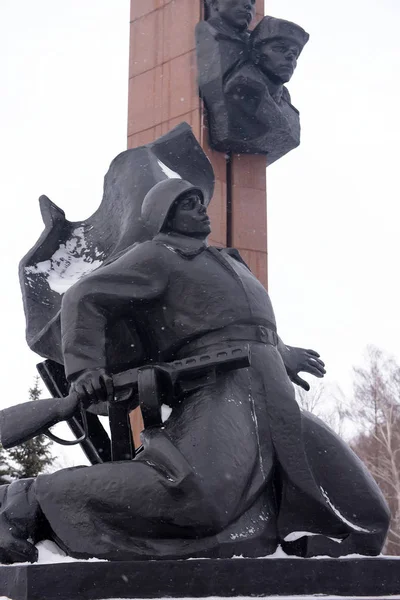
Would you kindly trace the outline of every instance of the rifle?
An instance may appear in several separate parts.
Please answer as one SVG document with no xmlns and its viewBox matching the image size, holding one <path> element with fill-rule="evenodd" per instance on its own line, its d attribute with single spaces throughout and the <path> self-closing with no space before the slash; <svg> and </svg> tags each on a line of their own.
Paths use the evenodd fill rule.
<svg viewBox="0 0 400 600">
<path fill-rule="evenodd" d="M 151 364 L 127 370 L 113 375 L 114 394 L 113 403 L 125 402 L 131 410 L 141 405 L 145 426 L 161 424 L 161 405 L 179 394 L 194 390 L 214 382 L 217 374 L 250 366 L 250 349 L 248 345 L 242 345 L 170 362 Z M 61 421 L 70 420 L 80 409 L 84 418 L 85 410 L 76 393 L 72 393 L 62 398 L 53 398 L 27 402 L 4 409 L 0 411 L 0 436 L 3 447 L 8 449 L 25 442 L 41 434 L 49 434 L 48 429 Z"/>
</svg>

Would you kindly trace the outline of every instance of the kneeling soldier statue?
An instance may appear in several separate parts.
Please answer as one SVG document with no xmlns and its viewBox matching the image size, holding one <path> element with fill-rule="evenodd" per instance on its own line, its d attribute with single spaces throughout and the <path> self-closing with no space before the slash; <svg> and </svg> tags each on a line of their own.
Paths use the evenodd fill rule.
<svg viewBox="0 0 400 600">
<path fill-rule="evenodd" d="M 118 367 L 108 363 L 106 348 L 112 325 L 121 320 L 136 331 L 148 357 L 148 367 L 154 375 L 157 364 L 171 363 L 170 372 L 200 356 L 214 368 L 213 376 L 203 377 L 199 371 L 171 388 L 168 399 L 173 411 L 165 423 L 152 422 L 142 433 L 143 449 L 133 460 L 67 469 L 33 479 L 21 480 L 0 488 L 0 561 L 7 563 L 37 560 L 36 541 L 51 538 L 72 557 L 118 560 L 201 557 L 266 556 L 282 544 L 286 552 L 300 556 L 360 554 L 378 555 L 384 543 L 390 514 L 378 488 L 358 458 L 326 425 L 297 406 L 292 382 L 307 387 L 298 374 L 302 370 L 322 378 L 325 367 L 316 352 L 285 346 L 278 336 L 273 308 L 268 294 L 235 250 L 214 248 L 207 244 L 210 226 L 204 192 L 183 179 L 169 179 L 156 184 L 143 200 L 142 219 L 152 239 L 132 246 L 120 256 L 81 279 L 64 294 L 61 315 L 64 364 L 75 403 L 84 406 L 113 400 L 118 391 Z M 218 360 L 229 362 L 234 349 L 248 348 L 249 362 L 232 362 L 230 368 L 217 368 Z M 134 346 L 123 363 L 137 366 Z"/>
</svg>

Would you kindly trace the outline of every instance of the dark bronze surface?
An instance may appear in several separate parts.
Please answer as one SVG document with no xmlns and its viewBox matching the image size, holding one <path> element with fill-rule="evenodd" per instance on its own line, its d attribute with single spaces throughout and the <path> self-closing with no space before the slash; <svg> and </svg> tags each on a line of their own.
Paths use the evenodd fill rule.
<svg viewBox="0 0 400 600">
<path fill-rule="evenodd" d="M 248 28 L 255 11 L 248 0 L 216 0 L 212 5 L 209 19 L 199 23 L 196 29 L 196 37 L 199 87 L 207 111 L 210 146 L 222 152 L 266 154 L 269 165 L 300 144 L 300 122 L 298 110 L 292 105 L 290 95 L 284 84 L 290 80 L 297 65 L 297 60 L 309 37 L 303 29 L 294 23 L 266 16 L 251 33 Z M 244 18 L 247 10 L 248 20 Z"/>
<path fill-rule="evenodd" d="M 280 543 L 287 553 L 303 557 L 326 555 L 334 557 L 355 553 L 377 556 L 382 549 L 389 523 L 389 511 L 376 483 L 350 448 L 321 421 L 298 407 L 292 383 L 308 388 L 299 371 L 324 377 L 324 364 L 316 351 L 287 346 L 279 339 L 271 298 L 235 249 L 209 247 L 210 220 L 206 214 L 213 186 L 212 169 L 198 144 L 185 126 L 159 140 L 170 170 L 151 157 L 155 146 L 129 151 L 113 162 L 111 179 L 106 177 L 106 204 L 111 211 L 114 202 L 129 209 L 129 201 L 134 202 L 137 217 L 121 221 L 131 238 L 139 220 L 144 239 L 129 245 L 119 229 L 113 232 L 124 246 L 115 252 L 114 237 L 108 237 L 110 253 L 101 266 L 80 278 L 62 295 L 59 341 L 71 395 L 58 401 L 57 414 L 70 419 L 68 408 L 75 394 L 83 407 L 92 409 L 114 401 L 119 371 L 145 365 L 144 377 L 136 383 L 147 411 L 147 425 L 142 435 L 143 448 L 132 461 L 126 410 L 111 413 L 113 457 L 124 460 L 68 469 L 0 487 L 0 561 L 5 562 L 36 561 L 35 541 L 50 537 L 73 557 L 118 560 L 248 556 L 257 557 L 272 554 Z M 250 364 L 239 361 L 222 370 L 222 365 L 243 345 L 250 351 Z M 50 227 L 36 248 L 42 259 L 55 247 Z M 172 361 L 186 376 L 162 380 L 167 370 L 158 364 Z M 166 401 L 173 410 L 167 421 L 161 423 L 157 404 Z M 30 404 L 33 428 L 41 423 L 40 402 Z M 120 345 L 121 327 L 130 334 L 131 344 Z M 39 321 L 43 325 L 51 314 L 44 303 Z M 158 176 L 159 182 L 149 179 L 142 165 Z M 176 176 L 192 170 L 194 181 Z M 30 279 L 31 289 L 40 298 L 40 289 Z M 33 314 L 28 313 L 28 323 L 38 316 L 39 306 Z M 51 349 L 56 336 L 45 338 Z M 181 157 L 184 140 L 186 155 Z M 192 363 L 195 371 L 186 372 Z"/>
</svg>

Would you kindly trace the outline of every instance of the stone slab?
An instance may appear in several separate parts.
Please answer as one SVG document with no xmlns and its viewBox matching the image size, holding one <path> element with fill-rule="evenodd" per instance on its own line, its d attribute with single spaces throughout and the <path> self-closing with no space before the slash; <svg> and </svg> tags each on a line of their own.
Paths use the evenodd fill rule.
<svg viewBox="0 0 400 600">
<path fill-rule="evenodd" d="M 54 564 L 21 565 L 0 567 L 0 595 L 15 600 L 97 600 L 108 598 L 161 598 L 165 597 L 186 598 L 257 596 L 286 596 L 295 595 L 310 597 L 317 595 L 327 596 L 388 598 L 400 593 L 400 560 L 379 558 L 331 559 L 268 559 L 212 559 L 176 561 L 96 562 L 73 562 Z"/>
</svg>

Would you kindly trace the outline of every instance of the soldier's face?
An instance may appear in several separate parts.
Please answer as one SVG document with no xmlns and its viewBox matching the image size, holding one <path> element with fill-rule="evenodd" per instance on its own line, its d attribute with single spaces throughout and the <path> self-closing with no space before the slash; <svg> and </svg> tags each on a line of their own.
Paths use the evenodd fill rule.
<svg viewBox="0 0 400 600">
<path fill-rule="evenodd" d="M 207 214 L 206 209 L 202 202 L 202 200 L 198 194 L 194 192 L 188 192 L 179 198 L 173 210 L 173 214 L 169 222 L 169 229 L 177 233 L 189 236 L 203 238 L 207 237 L 211 231 L 210 220 Z"/>
<path fill-rule="evenodd" d="M 300 48 L 295 42 L 288 40 L 278 38 L 265 43 L 258 48 L 259 57 L 258 58 L 260 68 L 269 76 L 280 83 L 287 83 L 291 78 L 297 65 L 297 60 L 300 53 Z"/>
<path fill-rule="evenodd" d="M 255 16 L 255 4 L 256 0 L 217 0 L 213 3 L 219 16 L 229 23 L 232 27 L 241 31 L 246 30 L 249 26 Z"/>
</svg>

